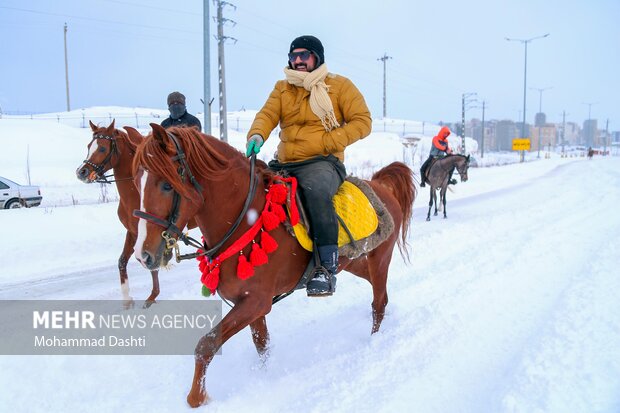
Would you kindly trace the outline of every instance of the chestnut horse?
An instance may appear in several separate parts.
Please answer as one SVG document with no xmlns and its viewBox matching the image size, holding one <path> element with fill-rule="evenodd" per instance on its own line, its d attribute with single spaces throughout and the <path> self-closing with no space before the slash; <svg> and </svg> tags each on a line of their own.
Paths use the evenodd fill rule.
<svg viewBox="0 0 620 413">
<path fill-rule="evenodd" d="M 224 246 L 228 246 L 248 230 L 257 211 L 262 211 L 266 201 L 265 190 L 273 175 L 263 162 L 258 161 L 255 174 L 256 180 L 251 180 L 251 162 L 240 152 L 226 143 L 192 129 L 182 128 L 169 128 L 168 133 L 158 124 L 151 124 L 152 132 L 138 149 L 134 162 L 135 184 L 141 191 L 139 232 L 135 256 L 149 269 L 154 270 L 167 263 L 162 227 L 182 228 L 190 217 L 195 217 L 207 246 L 212 246 L 223 238 L 243 210 L 244 203 L 250 205 L 247 216 Z M 265 317 L 271 310 L 273 297 L 294 289 L 312 256 L 280 225 L 270 233 L 280 246 L 269 256 L 268 263 L 256 268 L 253 276 L 244 280 L 237 278 L 236 260 L 221 261 L 218 290 L 221 296 L 235 304 L 218 326 L 200 339 L 195 350 L 195 372 L 187 401 L 194 408 L 208 401 L 205 379 L 207 368 L 216 352 L 229 338 L 249 325 L 256 348 L 261 357 L 266 357 L 269 338 Z M 399 246 L 402 256 L 407 256 L 407 236 L 416 190 L 411 169 L 401 162 L 394 162 L 375 173 L 369 184 L 385 205 L 394 222 L 394 230 L 385 241 L 367 254 L 353 260 L 341 257 L 338 267 L 369 281 L 373 290 L 371 334 L 379 330 L 388 300 L 386 288 L 388 270 L 395 244 Z M 252 181 L 256 183 L 255 197 L 247 197 Z M 251 248 L 247 246 L 243 251 L 246 255 Z M 158 217 L 169 217 L 167 222 Z"/>
<path fill-rule="evenodd" d="M 133 181 L 132 168 L 133 159 L 138 145 L 143 142 L 144 138 L 138 131 L 130 127 L 125 127 L 128 133 L 115 128 L 114 120 L 108 127 L 99 127 L 89 121 L 93 134 L 92 139 L 88 145 L 88 152 L 87 159 L 77 168 L 76 173 L 79 180 L 86 183 L 110 183 L 115 182 L 120 198 L 117 212 L 120 221 L 126 229 L 126 234 L 123 249 L 118 261 L 122 294 L 127 306 L 133 305 L 133 300 L 129 293 L 127 266 L 128 261 L 133 252 L 138 232 L 138 219 L 132 215 L 134 209 L 139 208 L 140 198 Z M 157 268 L 150 272 L 152 276 L 152 290 L 144 305 L 148 306 L 154 301 L 160 292 Z M 105 175 L 109 170 L 113 171 L 114 181 L 107 180 L 111 175 Z"/>
</svg>

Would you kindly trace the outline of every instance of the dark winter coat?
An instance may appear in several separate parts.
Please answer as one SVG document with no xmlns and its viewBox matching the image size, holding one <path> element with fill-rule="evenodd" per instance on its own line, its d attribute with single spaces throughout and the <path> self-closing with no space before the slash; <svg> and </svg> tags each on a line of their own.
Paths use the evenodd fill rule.
<svg viewBox="0 0 620 413">
<path fill-rule="evenodd" d="M 177 119 L 173 119 L 170 117 L 166 118 L 165 120 L 161 122 L 161 126 L 165 128 L 174 127 L 183 127 L 181 126 L 189 127 L 193 127 L 191 126 L 197 127 L 199 131 L 202 131 L 201 123 L 198 118 L 190 114 L 186 111 L 181 117 Z"/>
</svg>

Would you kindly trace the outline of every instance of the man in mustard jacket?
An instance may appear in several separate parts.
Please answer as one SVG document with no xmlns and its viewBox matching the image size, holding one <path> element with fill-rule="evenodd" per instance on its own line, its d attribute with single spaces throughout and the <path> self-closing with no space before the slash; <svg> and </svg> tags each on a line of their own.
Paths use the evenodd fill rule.
<svg viewBox="0 0 620 413">
<path fill-rule="evenodd" d="M 296 177 L 304 206 L 308 214 L 311 235 L 319 254 L 321 265 L 316 268 L 313 278 L 307 284 L 308 296 L 326 296 L 334 293 L 338 263 L 338 223 L 332 199 L 345 178 L 344 151 L 347 146 L 369 135 L 372 124 L 371 116 L 362 94 L 348 78 L 328 72 L 325 62 L 323 45 L 315 36 L 305 35 L 297 38 L 290 44 L 288 66 L 284 70 L 287 79 L 278 81 L 262 109 L 258 112 L 248 133 L 246 156 L 258 152 L 275 127 L 280 125 L 279 143 L 275 160 L 268 163 L 272 169 L 283 170 Z"/>
</svg>

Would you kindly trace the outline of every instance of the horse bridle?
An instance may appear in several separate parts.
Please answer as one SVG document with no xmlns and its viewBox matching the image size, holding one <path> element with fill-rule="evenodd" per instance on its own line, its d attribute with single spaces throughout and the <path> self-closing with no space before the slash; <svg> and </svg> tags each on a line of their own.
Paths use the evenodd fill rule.
<svg viewBox="0 0 620 413">
<path fill-rule="evenodd" d="M 177 262 L 186 259 L 196 258 L 199 255 L 206 255 L 210 260 L 231 236 L 239 226 L 248 210 L 256 192 L 257 182 L 255 171 L 255 154 L 253 154 L 250 160 L 250 185 L 248 195 L 241 212 L 236 220 L 223 237 L 215 246 L 207 250 L 207 246 L 202 244 L 197 240 L 183 233 L 181 229 L 175 224 L 179 217 L 180 201 L 180 194 L 175 190 L 173 196 L 171 211 L 166 219 L 161 218 L 153 214 L 139 210 L 134 210 L 133 215 L 135 217 L 144 219 L 149 222 L 165 228 L 161 235 L 165 242 L 166 250 L 175 249 Z M 197 192 L 204 201 L 202 193 L 203 189 L 194 176 L 187 162 L 185 154 L 176 137 L 171 133 L 167 131 L 167 135 L 171 139 L 175 146 L 178 154 L 170 158 L 172 161 L 176 161 L 180 164 L 177 170 L 182 182 L 185 182 L 185 176 L 187 176 Z M 172 234 L 178 235 L 176 236 L 187 245 L 200 249 L 203 252 L 186 254 L 181 255 L 177 243 Z"/>
<path fill-rule="evenodd" d="M 100 134 L 94 134 L 89 146 L 98 139 L 110 140 L 110 150 L 104 159 L 100 164 L 96 164 L 87 159 L 83 163 L 91 167 L 96 174 L 97 178 L 93 182 L 110 184 L 117 181 L 134 179 L 131 177 L 115 180 L 108 180 L 114 174 L 104 175 L 106 166 L 110 165 L 110 169 L 114 168 L 111 162 L 114 155 L 117 155 L 117 159 L 119 159 L 119 154 L 116 139 L 112 136 Z"/>
</svg>

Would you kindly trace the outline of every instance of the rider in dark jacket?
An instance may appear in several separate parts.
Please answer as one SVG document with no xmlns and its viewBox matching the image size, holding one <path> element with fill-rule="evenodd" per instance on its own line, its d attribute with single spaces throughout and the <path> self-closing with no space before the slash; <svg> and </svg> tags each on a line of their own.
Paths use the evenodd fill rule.
<svg viewBox="0 0 620 413">
<path fill-rule="evenodd" d="M 179 92 L 171 92 L 168 97 L 167 100 L 170 116 L 160 123 L 164 128 L 185 126 L 188 127 L 195 127 L 200 131 L 202 131 L 201 123 L 199 119 L 187 112 L 185 104 L 185 96 Z"/>
</svg>

